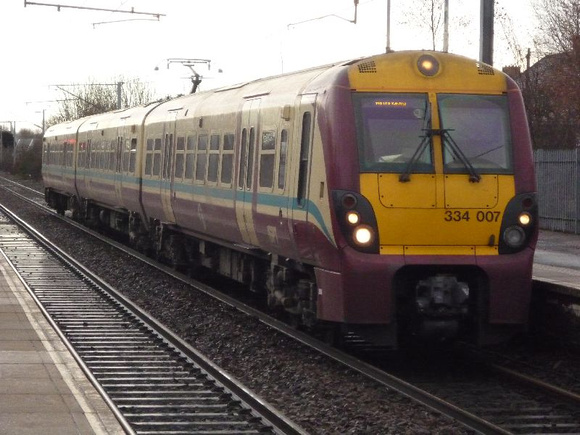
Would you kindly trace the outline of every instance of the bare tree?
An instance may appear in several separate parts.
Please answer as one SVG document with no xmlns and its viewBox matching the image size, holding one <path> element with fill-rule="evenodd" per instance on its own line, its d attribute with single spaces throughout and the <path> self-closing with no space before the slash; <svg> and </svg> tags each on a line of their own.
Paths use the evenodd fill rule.
<svg viewBox="0 0 580 435">
<path fill-rule="evenodd" d="M 502 5 L 498 4 L 496 0 L 494 11 L 495 29 L 496 34 L 494 38 L 496 47 L 499 45 L 503 46 L 505 43 L 505 47 L 513 57 L 516 65 L 521 67 L 526 65 L 526 48 L 523 48 L 518 38 L 518 33 L 511 16 Z"/>
<path fill-rule="evenodd" d="M 576 0 L 536 0 L 536 10 L 540 23 L 537 36 L 538 48 L 544 57 L 525 72 L 520 79 L 535 147 L 540 148 L 571 148 L 580 146 L 580 2 Z"/>
<path fill-rule="evenodd" d="M 418 0 L 420 1 L 405 2 L 406 8 L 404 12 L 405 19 L 401 23 L 410 26 L 418 26 L 429 33 L 429 37 L 431 41 L 431 50 L 441 49 L 443 45 L 444 19 L 445 0 Z M 450 20 L 450 25 L 455 29 L 460 29 L 464 28 L 469 24 L 469 20 L 464 16 L 460 15 L 456 15 L 453 20 Z"/>
<path fill-rule="evenodd" d="M 562 53 L 572 53 L 574 49 L 574 44 L 580 34 L 580 1 L 576 0 L 535 0 L 535 9 L 538 16 L 539 26 L 538 33 L 538 41 L 545 54 Z"/>
<path fill-rule="evenodd" d="M 153 91 L 144 83 L 137 79 L 127 79 L 121 77 L 112 79 L 108 82 L 95 81 L 94 79 L 89 79 L 88 83 L 66 86 L 58 86 L 64 97 L 59 105 L 57 114 L 50 118 L 47 123 L 49 125 L 67 121 L 95 114 L 108 112 L 116 109 L 118 102 L 118 84 L 121 84 L 121 103 L 122 107 L 130 107 L 148 103 L 153 100 Z"/>
</svg>

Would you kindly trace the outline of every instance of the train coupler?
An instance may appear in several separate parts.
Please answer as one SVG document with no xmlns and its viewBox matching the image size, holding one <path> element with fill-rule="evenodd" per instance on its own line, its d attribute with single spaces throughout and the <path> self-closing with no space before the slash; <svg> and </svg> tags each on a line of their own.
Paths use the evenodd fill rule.
<svg viewBox="0 0 580 435">
<path fill-rule="evenodd" d="M 455 276 L 447 275 L 437 275 L 418 282 L 415 291 L 415 307 L 420 320 L 417 334 L 423 337 L 436 337 L 443 340 L 453 338 L 458 334 L 461 320 L 468 315 L 469 286 L 463 282 L 459 282 Z"/>
</svg>

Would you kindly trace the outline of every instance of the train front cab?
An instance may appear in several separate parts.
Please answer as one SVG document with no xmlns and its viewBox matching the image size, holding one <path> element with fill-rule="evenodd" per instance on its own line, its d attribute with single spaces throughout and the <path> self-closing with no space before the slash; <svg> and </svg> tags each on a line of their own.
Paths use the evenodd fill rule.
<svg viewBox="0 0 580 435">
<path fill-rule="evenodd" d="M 515 85 L 502 74 L 486 66 L 486 75 L 481 74 L 481 64 L 454 56 L 417 54 L 405 69 L 393 65 L 405 61 L 405 56 L 387 55 L 373 63 L 378 76 L 395 78 L 390 90 L 378 90 L 373 78 L 352 67 L 350 75 L 356 124 L 361 192 L 335 191 L 333 201 L 342 233 L 351 246 L 344 251 L 343 283 L 344 289 L 341 314 L 350 323 L 383 324 L 383 344 L 391 344 L 399 337 L 420 337 L 434 342 L 464 335 L 481 345 L 501 341 L 526 327 L 530 297 L 533 250 L 537 233 L 537 209 L 530 142 L 520 94 Z M 421 56 L 440 69 L 436 72 L 421 70 Z M 329 288 L 336 284 L 325 275 L 322 286 Z M 418 84 L 410 86 L 408 77 L 413 74 Z"/>
<path fill-rule="evenodd" d="M 43 183 L 45 188 L 45 199 L 48 205 L 54 208 L 58 213 L 63 214 L 69 207 L 69 201 L 76 196 L 75 177 L 75 166 L 77 147 L 77 135 L 79 127 L 85 122 L 85 118 L 50 127 L 46 132 L 43 139 L 42 170 Z"/>
</svg>

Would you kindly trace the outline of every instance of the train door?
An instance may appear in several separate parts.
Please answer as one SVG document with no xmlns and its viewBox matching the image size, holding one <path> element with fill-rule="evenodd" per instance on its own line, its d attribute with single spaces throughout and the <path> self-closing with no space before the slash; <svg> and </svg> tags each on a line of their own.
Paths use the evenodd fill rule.
<svg viewBox="0 0 580 435">
<path fill-rule="evenodd" d="M 137 151 L 137 138 L 128 126 L 125 130 L 124 145 L 122 152 L 122 173 L 120 189 L 121 195 L 124 196 L 130 189 L 134 188 L 134 184 L 133 177 L 135 174 Z"/>
<path fill-rule="evenodd" d="M 172 206 L 172 197 L 174 193 L 174 172 L 173 167 L 175 151 L 176 125 L 177 112 L 173 111 L 169 113 L 167 122 L 165 123 L 164 130 L 163 144 L 162 153 L 163 152 L 161 173 L 160 194 L 164 216 L 166 221 L 171 222 L 175 222 L 175 217 Z"/>
<path fill-rule="evenodd" d="M 92 183 L 93 173 L 95 164 L 94 151 L 94 144 L 96 140 L 96 135 L 94 135 L 94 129 L 92 129 L 87 131 L 87 148 L 86 155 L 85 188 L 85 196 L 90 198 L 92 194 Z"/>
<path fill-rule="evenodd" d="M 258 245 L 258 241 L 255 229 L 253 212 L 256 204 L 256 187 L 254 181 L 256 159 L 255 159 L 259 117 L 260 99 L 253 99 L 245 102 L 242 110 L 240 156 L 238 168 L 238 177 L 235 201 L 236 220 L 244 242 L 251 245 Z"/>
<path fill-rule="evenodd" d="M 115 151 L 114 183 L 115 189 L 115 193 L 117 201 L 116 203 L 119 204 L 119 200 L 122 195 L 122 181 L 123 177 L 122 170 L 122 158 L 123 154 L 124 142 L 123 132 L 124 128 L 122 127 L 118 129 Z"/>
<path fill-rule="evenodd" d="M 299 251 L 300 258 L 307 259 L 312 258 L 313 254 L 311 247 L 311 240 L 312 228 L 310 228 L 312 214 L 309 192 L 311 167 L 312 147 L 315 123 L 315 114 L 316 94 L 302 95 L 299 110 L 296 119 L 295 129 L 296 129 L 294 137 L 300 141 L 298 145 L 298 158 L 293 166 L 298 175 L 294 181 L 295 183 L 296 194 L 292 209 L 292 220 L 294 239 Z"/>
</svg>

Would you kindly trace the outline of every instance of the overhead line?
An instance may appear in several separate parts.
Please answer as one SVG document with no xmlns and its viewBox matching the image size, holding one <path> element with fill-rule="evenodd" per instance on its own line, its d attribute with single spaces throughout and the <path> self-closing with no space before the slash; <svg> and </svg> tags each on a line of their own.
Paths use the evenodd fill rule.
<svg viewBox="0 0 580 435">
<path fill-rule="evenodd" d="M 32 2 L 24 0 L 24 8 L 28 5 L 34 5 L 43 6 L 56 7 L 59 12 L 61 8 L 82 9 L 87 10 L 120 13 L 134 14 L 141 15 L 155 16 L 159 20 L 160 16 L 165 16 L 165 14 L 158 13 L 144 12 L 135 11 L 133 7 L 131 10 L 127 10 L 111 9 L 101 8 L 82 6 L 69 5 L 46 3 Z"/>
</svg>

